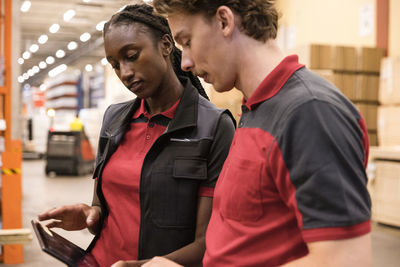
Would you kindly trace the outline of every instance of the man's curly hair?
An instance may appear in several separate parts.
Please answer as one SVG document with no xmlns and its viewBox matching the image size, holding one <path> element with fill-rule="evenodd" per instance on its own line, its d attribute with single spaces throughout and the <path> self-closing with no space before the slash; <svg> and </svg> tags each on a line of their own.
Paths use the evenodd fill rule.
<svg viewBox="0 0 400 267">
<path fill-rule="evenodd" d="M 277 35 L 278 19 L 279 15 L 276 9 L 274 0 L 153 0 L 153 5 L 157 12 L 166 16 L 179 13 L 188 14 L 203 14 L 206 18 L 211 19 L 216 13 L 217 9 L 221 6 L 226 6 L 232 9 L 234 13 L 240 16 L 242 21 L 241 30 L 243 32 L 247 35 L 257 40 L 265 42 L 270 39 L 275 39 Z"/>
</svg>

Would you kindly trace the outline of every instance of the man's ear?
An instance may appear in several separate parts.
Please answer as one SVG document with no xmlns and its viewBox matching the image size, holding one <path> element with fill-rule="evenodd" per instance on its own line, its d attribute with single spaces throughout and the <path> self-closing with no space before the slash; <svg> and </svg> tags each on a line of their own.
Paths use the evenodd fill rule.
<svg viewBox="0 0 400 267">
<path fill-rule="evenodd" d="M 171 37 L 167 34 L 166 34 L 161 38 L 160 42 L 160 46 L 162 51 L 163 56 L 167 57 L 168 56 L 172 53 L 173 47 L 173 41 Z"/>
<path fill-rule="evenodd" d="M 234 30 L 235 24 L 235 20 L 236 18 L 233 12 L 229 7 L 225 6 L 221 6 L 217 9 L 215 17 L 218 23 L 219 28 L 222 32 L 225 37 L 227 37 L 231 36 Z"/>
</svg>

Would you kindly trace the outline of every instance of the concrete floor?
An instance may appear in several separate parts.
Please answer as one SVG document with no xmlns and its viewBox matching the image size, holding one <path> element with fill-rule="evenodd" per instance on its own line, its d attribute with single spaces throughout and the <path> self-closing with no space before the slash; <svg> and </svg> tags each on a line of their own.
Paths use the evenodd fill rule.
<svg viewBox="0 0 400 267">
<path fill-rule="evenodd" d="M 90 203 L 91 201 L 93 186 L 93 182 L 90 176 L 76 177 L 46 177 L 44 174 L 44 161 L 40 160 L 23 161 L 23 227 L 31 229 L 30 220 L 37 217 L 38 214 L 50 208 L 67 204 L 82 203 Z M 372 238 L 373 254 L 373 267 L 396 267 L 400 266 L 400 229 L 377 224 L 373 224 Z M 51 267 L 66 266 L 41 251 L 35 237 L 32 242 L 24 246 L 24 251 L 25 263 L 16 265 L 6 265 L 12 267 L 19 267 L 21 266 L 32 267 L 53 266 Z M 87 247 L 93 237 L 88 231 L 74 232 L 68 232 L 60 230 L 55 231 L 83 248 Z"/>
</svg>

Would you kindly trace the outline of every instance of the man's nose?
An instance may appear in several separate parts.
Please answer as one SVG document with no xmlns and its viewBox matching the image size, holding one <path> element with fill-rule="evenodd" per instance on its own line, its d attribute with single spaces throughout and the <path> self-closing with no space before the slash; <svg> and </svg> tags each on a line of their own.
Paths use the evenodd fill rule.
<svg viewBox="0 0 400 267">
<path fill-rule="evenodd" d="M 181 68 L 182 70 L 187 72 L 192 71 L 194 67 L 194 63 L 188 52 L 183 51 L 182 53 Z"/>
</svg>

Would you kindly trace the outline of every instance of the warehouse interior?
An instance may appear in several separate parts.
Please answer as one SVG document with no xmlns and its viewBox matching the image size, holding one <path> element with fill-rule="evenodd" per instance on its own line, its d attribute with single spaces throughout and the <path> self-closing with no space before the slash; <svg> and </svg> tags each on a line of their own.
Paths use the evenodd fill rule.
<svg viewBox="0 0 400 267">
<path fill-rule="evenodd" d="M 31 220 L 47 209 L 73 203 L 91 203 L 93 189 L 92 168 L 97 150 L 99 135 L 103 115 L 108 105 L 132 99 L 136 97 L 124 87 L 105 58 L 102 31 L 104 23 L 116 12 L 126 5 L 152 1 L 130 0 L 72 0 L 68 1 L 48 0 L 0 0 L 1 24 L 0 63 L 0 146 L 2 171 L 1 178 L 1 229 L 21 230 L 14 241 L 0 236 L 2 249 L 0 257 L 1 265 L 18 267 L 65 266 L 61 262 L 42 252 L 32 230 Z M 400 1 L 394 0 L 301 0 L 276 0 L 280 15 L 277 41 L 286 55 L 297 54 L 301 63 L 336 86 L 353 102 L 365 119 L 369 136 L 370 152 L 367 171 L 368 177 L 368 188 L 372 203 L 372 238 L 373 266 L 397 267 L 400 261 L 400 159 L 400 36 Z M 241 113 L 242 95 L 238 90 L 222 93 L 215 92 L 210 84 L 203 84 L 211 101 L 219 107 L 229 109 L 238 121 Z M 85 249 L 94 237 L 87 231 L 72 232 L 56 229 L 55 231 Z M 84 133 L 70 131 L 77 116 L 83 124 Z M 74 157 L 80 152 L 80 164 L 68 163 L 68 157 Z M 52 157 L 61 159 L 57 170 L 50 167 Z M 68 147 L 54 148 L 49 144 L 68 143 Z"/>
</svg>

